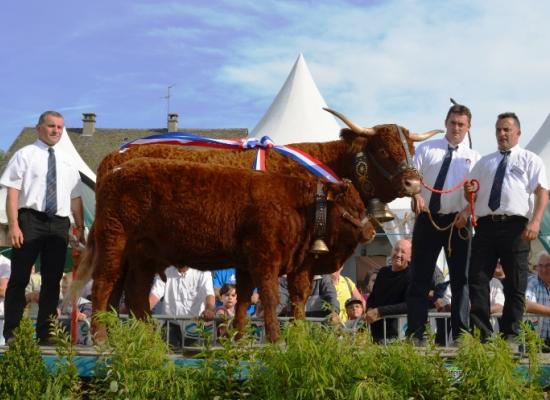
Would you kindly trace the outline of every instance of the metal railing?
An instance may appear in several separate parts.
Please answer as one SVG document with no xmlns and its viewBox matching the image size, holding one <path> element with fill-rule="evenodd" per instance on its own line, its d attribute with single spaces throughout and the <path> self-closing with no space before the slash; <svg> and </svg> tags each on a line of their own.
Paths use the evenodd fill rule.
<svg viewBox="0 0 550 400">
<path fill-rule="evenodd" d="M 158 325 L 166 342 L 173 343 L 171 335 L 177 330 L 169 326 L 180 328 L 181 340 L 181 349 L 196 349 L 205 345 L 207 340 L 213 345 L 219 344 L 219 337 L 227 327 L 228 319 L 219 318 L 206 322 L 197 318 L 185 317 L 176 317 L 169 315 L 160 315 L 156 314 L 151 317 Z M 354 322 L 348 321 L 337 326 L 332 324 L 325 318 L 305 318 L 310 322 L 322 324 L 355 334 L 361 331 L 370 330 L 376 342 L 383 345 L 387 345 L 393 341 L 406 338 L 407 314 L 383 316 L 377 324 L 383 328 L 373 333 L 372 325 L 366 323 L 363 319 L 359 319 Z M 428 328 L 435 337 L 437 345 L 444 347 L 451 347 L 455 345 L 452 339 L 450 324 L 451 312 L 429 312 L 428 317 Z M 93 345 L 90 320 L 78 321 L 77 344 L 88 346 Z M 265 343 L 266 339 L 264 323 L 263 319 L 257 318 L 250 318 L 250 330 L 251 336 L 258 345 Z M 525 313 L 524 321 L 529 321 L 534 330 L 540 333 L 541 319 L 550 317 L 537 314 Z M 61 315 L 58 319 L 70 330 L 70 315 Z M 281 327 L 293 319 L 289 317 L 278 317 Z M 120 314 L 119 318 L 124 320 L 130 317 L 126 314 Z M 4 316 L 0 316 L 0 326 L 3 326 Z M 500 317 L 500 314 L 495 314 L 491 317 Z M 36 322 L 36 315 L 30 318 Z"/>
</svg>

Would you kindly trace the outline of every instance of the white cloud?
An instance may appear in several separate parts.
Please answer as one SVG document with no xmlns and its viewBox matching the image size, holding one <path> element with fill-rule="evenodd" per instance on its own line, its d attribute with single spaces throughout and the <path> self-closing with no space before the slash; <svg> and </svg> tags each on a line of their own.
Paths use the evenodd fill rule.
<svg viewBox="0 0 550 400">
<path fill-rule="evenodd" d="M 493 127 L 497 113 L 512 110 L 518 113 L 524 127 L 523 146 L 536 131 L 549 112 L 547 75 L 550 70 L 549 46 L 546 40 L 550 31 L 545 16 L 550 15 L 550 5 L 542 2 L 453 2 L 393 1 L 367 7 L 343 7 L 341 3 L 324 3 L 313 8 L 311 3 L 287 3 L 273 7 L 274 18 L 286 18 L 288 23 L 278 28 L 276 32 L 256 32 L 235 46 L 233 56 L 222 69 L 223 79 L 242 86 L 251 95 L 275 93 L 282 84 L 299 52 L 303 51 L 314 76 L 327 102 L 363 124 L 397 122 L 417 131 L 442 127 L 450 96 L 472 107 L 473 115 L 474 144 L 483 154 L 494 150 Z"/>
</svg>

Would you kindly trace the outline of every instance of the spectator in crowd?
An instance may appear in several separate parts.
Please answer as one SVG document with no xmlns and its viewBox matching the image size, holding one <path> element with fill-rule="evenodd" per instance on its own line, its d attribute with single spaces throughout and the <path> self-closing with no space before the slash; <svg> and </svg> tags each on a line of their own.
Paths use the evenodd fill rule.
<svg viewBox="0 0 550 400">
<path fill-rule="evenodd" d="M 339 305 L 335 288 L 330 274 L 325 275 L 316 275 L 313 277 L 312 290 L 310 295 L 307 300 L 305 307 L 305 311 L 306 317 L 313 318 L 324 318 L 329 317 L 334 321 L 338 320 L 339 310 Z M 277 307 L 277 312 L 279 316 L 291 316 L 291 306 L 286 275 L 279 277 L 279 304 Z"/>
<path fill-rule="evenodd" d="M 225 317 L 226 319 L 233 318 L 235 314 L 235 307 L 237 300 L 236 286 L 232 284 L 224 284 L 220 291 L 220 296 L 222 305 L 216 308 L 216 315 L 219 316 Z"/>
<path fill-rule="evenodd" d="M 499 276 L 503 279 L 504 275 L 501 270 L 499 273 L 495 268 L 495 273 L 493 277 L 490 281 L 490 311 L 491 315 L 498 314 L 502 312 L 504 306 L 505 300 L 503 285 L 500 279 L 496 278 Z M 435 307 L 438 312 L 450 312 L 452 308 L 452 294 L 450 285 L 448 285 L 441 297 L 437 298 L 434 303 Z M 498 331 L 499 329 L 498 319 L 492 315 L 491 319 L 491 323 L 494 331 Z M 437 329 L 440 329 L 439 324 Z"/>
<path fill-rule="evenodd" d="M 349 297 L 345 302 L 345 310 L 347 315 L 347 319 L 343 322 L 345 328 L 354 330 L 361 329 L 365 326 L 364 323 L 364 305 L 361 300 L 354 297 Z"/>
<path fill-rule="evenodd" d="M 0 254 L 0 318 L 0 345 L 5 345 L 5 340 L 3 335 L 4 317 L 4 300 L 7 286 L 11 272 L 11 261 L 6 257 Z"/>
<path fill-rule="evenodd" d="M 36 272 L 35 264 L 34 266 L 33 264 L 29 281 L 25 289 L 25 296 L 26 302 L 28 309 L 28 314 L 29 318 L 36 318 L 38 314 L 39 307 L 40 293 L 42 282 L 42 278 L 40 273 Z"/>
<path fill-rule="evenodd" d="M 92 302 L 89 300 L 81 296 L 77 300 L 76 304 L 77 308 L 77 320 L 80 321 L 89 320 L 92 315 Z M 61 282 L 61 296 L 59 305 L 61 308 L 62 301 L 66 296 L 69 290 L 70 286 L 72 282 L 72 277 L 71 273 L 64 273 Z M 70 315 L 72 311 L 72 304 L 68 303 L 65 309 L 59 309 L 59 314 L 64 315 Z"/>
<path fill-rule="evenodd" d="M 212 277 L 210 271 L 201 271 L 185 266 L 170 266 L 165 270 L 166 282 L 156 275 L 149 297 L 150 307 L 152 310 L 160 300 L 163 299 L 163 309 L 162 313 L 174 317 L 195 318 L 200 316 L 204 321 L 211 321 L 215 316 L 215 296 L 212 283 Z M 169 344 L 174 348 L 181 348 L 184 344 L 184 334 L 186 327 L 183 321 L 178 322 L 169 322 L 167 327 L 169 336 Z"/>
<path fill-rule="evenodd" d="M 13 248 L 11 253 L 12 271 L 6 293 L 4 335 L 9 342 L 22 317 L 25 305 L 25 288 L 28 283 L 32 265 L 40 254 L 42 281 L 36 330 L 39 344 L 50 345 L 50 318 L 56 318 L 60 291 L 59 285 L 65 264 L 67 250 L 71 213 L 76 224 L 78 241 L 85 244 L 83 220 L 83 209 L 80 190 L 80 176 L 78 170 L 68 156 L 57 145 L 63 135 L 64 117 L 56 111 L 47 111 L 40 115 L 36 129 L 38 138 L 35 142 L 20 149 L 12 156 L 0 180 L 0 185 L 7 187 L 6 210 L 8 222 L 8 239 Z"/>
<path fill-rule="evenodd" d="M 365 301 L 365 306 L 368 299 L 368 298 L 372 292 L 379 270 L 380 269 L 375 269 L 368 274 L 368 278 L 365 289 L 364 297 Z"/>
<path fill-rule="evenodd" d="M 77 335 L 77 344 L 83 344 L 87 345 L 91 344 L 91 335 L 89 334 L 92 312 L 92 302 L 81 295 L 76 302 Z M 63 318 L 60 318 L 60 324 L 65 328 L 66 332 L 71 332 L 72 303 L 68 303 L 64 309 L 60 308 L 62 307 L 63 300 L 68 294 L 70 286 L 72 282 L 72 273 L 64 273 L 61 282 L 61 297 L 58 308 L 58 314 Z"/>
<path fill-rule="evenodd" d="M 496 265 L 494 274 L 493 275 L 494 278 L 496 278 L 502 282 L 504 280 L 505 276 L 504 269 L 503 271 L 502 265 L 499 258 Z"/>
<path fill-rule="evenodd" d="M 216 308 L 216 316 L 225 320 L 226 321 L 218 326 L 218 336 L 224 336 L 227 332 L 227 326 L 230 320 L 234 317 L 235 313 L 235 307 L 237 300 L 236 286 L 232 284 L 224 284 L 221 288 L 219 292 L 222 304 Z"/>
<path fill-rule="evenodd" d="M 548 184 L 545 167 L 541 158 L 535 154 L 520 147 L 518 143 L 521 134 L 519 118 L 513 113 L 502 113 L 496 119 L 496 135 L 498 151 L 485 156 L 476 164 L 470 175 L 470 179 L 476 179 L 479 183 L 479 190 L 476 194 L 475 208 L 478 217 L 475 235 L 472 242 L 469 277 L 472 325 L 480 330 L 483 340 L 492 334 L 489 301 L 490 292 L 489 282 L 492 277 L 499 257 L 506 275 L 504 287 L 505 302 L 500 323 L 500 330 L 514 348 L 518 346 L 516 338 L 519 333 L 525 307 L 525 294 L 528 280 L 530 241 L 537 237 L 542 219 L 548 200 Z M 476 185 L 469 183 L 464 186 L 467 197 L 477 189 Z M 530 200 L 534 194 L 534 205 Z"/>
<path fill-rule="evenodd" d="M 354 282 L 348 277 L 341 275 L 342 267 L 331 274 L 332 280 L 335 287 L 337 293 L 337 297 L 340 308 L 339 318 L 344 323 L 348 318 L 344 305 L 349 298 L 355 298 L 359 300 L 364 303 L 363 299 Z"/>
<path fill-rule="evenodd" d="M 545 343 L 544 352 L 550 352 L 550 256 L 547 252 L 543 251 L 537 255 L 536 271 L 537 269 L 537 278 L 530 280 L 526 292 L 526 299 L 527 303 L 526 312 L 537 314 L 544 316 L 538 319 L 537 327 L 541 337 Z"/>
<path fill-rule="evenodd" d="M 387 318 L 381 321 L 381 318 L 390 315 L 403 314 L 407 312 L 407 292 L 410 280 L 409 268 L 409 263 L 411 259 L 411 241 L 407 239 L 403 239 L 396 242 L 393 248 L 391 256 L 391 265 L 381 268 L 378 273 L 372 292 L 367 301 L 366 321 L 371 325 L 372 336 L 375 341 L 383 341 L 385 328 L 386 339 L 398 337 L 398 321 L 394 318 Z"/>
<path fill-rule="evenodd" d="M 458 227 L 465 227 L 467 220 L 462 211 L 468 205 L 460 189 L 443 195 L 440 191 L 452 188 L 463 181 L 479 158 L 479 154 L 468 146 L 468 142 L 465 138 L 471 126 L 471 113 L 468 107 L 455 103 L 449 110 L 445 119 L 446 133 L 444 138 L 427 141 L 420 144 L 414 155 L 414 164 L 422 176 L 425 185 L 435 188 L 434 193 L 423 187 L 421 193 L 414 196 L 412 207 L 417 217 L 414 226 L 412 244 L 411 283 L 407 299 L 408 310 L 407 327 L 407 336 L 413 336 L 416 342 L 420 343 L 424 342 L 424 331 L 427 320 L 429 304 L 427 298 L 437 259 L 443 247 L 449 268 L 450 283 L 455 300 L 451 318 L 454 334 L 469 330 L 469 305 L 467 271 L 467 241 L 462 238 L 458 229 L 452 229 L 453 223 Z M 449 241 L 452 252 L 447 251 Z"/>
<path fill-rule="evenodd" d="M 220 307 L 222 304 L 220 293 L 221 288 L 225 284 L 231 284 L 236 286 L 236 270 L 233 268 L 227 268 L 229 269 L 224 269 L 212 271 L 213 281 L 213 285 L 216 297 L 216 308 Z M 247 311 L 247 315 L 253 315 L 256 311 L 256 307 L 259 301 L 259 295 L 257 290 L 255 289 L 251 297 L 251 303 Z"/>
</svg>

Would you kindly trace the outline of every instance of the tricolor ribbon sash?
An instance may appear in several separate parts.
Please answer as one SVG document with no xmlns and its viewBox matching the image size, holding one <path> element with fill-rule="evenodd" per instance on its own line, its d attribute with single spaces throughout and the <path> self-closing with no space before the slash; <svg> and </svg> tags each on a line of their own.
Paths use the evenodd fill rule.
<svg viewBox="0 0 550 400">
<path fill-rule="evenodd" d="M 331 182 L 339 182 L 340 180 L 336 174 L 327 166 L 321 161 L 299 149 L 286 145 L 275 145 L 268 136 L 264 136 L 260 139 L 252 138 L 224 139 L 218 139 L 199 136 L 188 132 L 169 132 L 169 133 L 153 135 L 149 136 L 126 143 L 120 147 L 120 151 L 124 151 L 129 148 L 135 146 L 153 144 L 166 144 L 186 146 L 197 146 L 221 149 L 240 150 L 247 150 L 256 149 L 257 152 L 253 162 L 252 168 L 256 170 L 265 171 L 265 151 L 272 149 L 285 156 L 294 160 L 316 176 L 323 178 Z"/>
</svg>

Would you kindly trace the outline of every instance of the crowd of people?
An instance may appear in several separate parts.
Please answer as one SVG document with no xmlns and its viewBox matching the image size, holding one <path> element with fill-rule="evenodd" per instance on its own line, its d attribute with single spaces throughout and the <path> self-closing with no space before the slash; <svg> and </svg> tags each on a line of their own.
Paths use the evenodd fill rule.
<svg viewBox="0 0 550 400">
<path fill-rule="evenodd" d="M 419 345 L 425 342 L 429 309 L 451 313 L 450 326 L 438 324 L 438 331 L 450 331 L 450 340 L 457 340 L 462 333 L 478 329 L 484 341 L 497 330 L 512 343 L 516 341 L 525 310 L 542 316 L 534 322 L 550 346 L 550 291 L 550 256 L 544 252 L 538 256 L 534 273 L 529 270 L 530 243 L 539 234 L 542 218 L 548 203 L 548 182 L 543 161 L 537 155 L 520 147 L 521 125 L 516 114 L 509 112 L 498 115 L 495 126 L 497 151 L 482 157 L 467 143 L 473 115 L 467 106 L 453 103 L 445 119 L 446 132 L 445 137 L 424 142 L 417 147 L 414 157 L 414 166 L 423 177 L 424 188 L 413 197 L 411 207 L 416 217 L 412 238 L 395 242 L 387 265 L 370 274 L 365 293 L 360 292 L 355 282 L 342 274 L 342 268 L 330 275 L 317 275 L 313 277 L 311 294 L 306 305 L 306 316 L 329 319 L 347 328 L 370 327 L 374 340 L 380 341 L 400 335 L 398 321 L 390 316 L 406 314 L 405 335 Z M 50 344 L 49 319 L 69 311 L 59 309 L 59 299 L 70 283 L 70 276 L 63 275 L 71 214 L 76 228 L 76 240 L 84 244 L 83 211 L 78 170 L 55 148 L 62 135 L 64 124 L 63 116 L 55 111 L 47 111 L 40 116 L 36 129 L 38 138 L 33 144 L 24 147 L 13 155 L 0 179 L 0 185 L 7 187 L 8 239 L 12 246 L 11 261 L 0 255 L 0 310 L 3 314 L 3 338 L 9 344 L 26 308 L 36 315 L 36 335 L 40 344 Z M 237 298 L 235 270 L 199 271 L 185 265 L 176 265 L 165 269 L 166 280 L 155 278 L 149 298 L 151 311 L 181 318 L 232 319 Z M 280 316 L 290 316 L 292 308 L 289 298 L 286 277 L 282 276 L 279 283 L 280 300 L 277 310 Z M 172 346 L 184 346 L 187 326 L 178 321 L 167 324 Z M 84 295 L 78 302 L 78 319 L 87 320 L 91 314 L 91 303 Z M 261 317 L 262 313 L 259 292 L 254 290 L 248 314 Z M 449 280 L 444 280 L 437 264 L 438 256 L 443 249 L 449 269 Z M 34 265 L 39 255 L 41 260 L 40 276 L 33 271 Z"/>
</svg>

